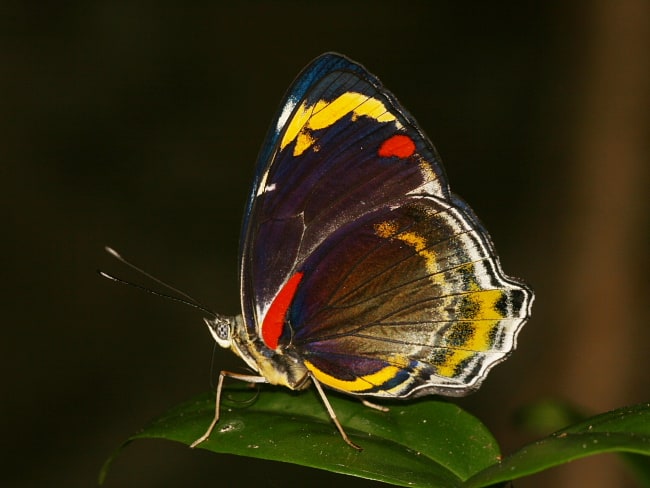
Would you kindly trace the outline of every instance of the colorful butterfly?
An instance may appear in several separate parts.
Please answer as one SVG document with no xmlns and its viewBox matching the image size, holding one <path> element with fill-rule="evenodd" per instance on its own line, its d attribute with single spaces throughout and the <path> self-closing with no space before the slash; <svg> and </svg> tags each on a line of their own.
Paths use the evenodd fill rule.
<svg viewBox="0 0 650 488">
<path fill-rule="evenodd" d="M 313 383 L 344 440 L 352 447 L 360 448 L 349 439 L 327 399 L 322 386 L 357 397 L 402 399 L 431 394 L 462 396 L 478 388 L 491 368 L 505 359 L 515 347 L 517 334 L 530 315 L 534 292 L 523 283 L 504 274 L 489 235 L 467 204 L 451 192 L 439 156 L 412 116 L 364 67 L 336 53 L 322 54 L 302 71 L 284 98 L 260 153 L 243 224 L 240 265 L 242 314 L 235 317 L 216 316 L 205 320 L 217 344 L 238 354 L 256 374 L 247 375 L 222 370 L 217 387 L 215 418 L 208 429 L 192 446 L 205 442 L 218 420 L 224 377 L 255 383 L 269 383 L 300 391 Z"/>
</svg>

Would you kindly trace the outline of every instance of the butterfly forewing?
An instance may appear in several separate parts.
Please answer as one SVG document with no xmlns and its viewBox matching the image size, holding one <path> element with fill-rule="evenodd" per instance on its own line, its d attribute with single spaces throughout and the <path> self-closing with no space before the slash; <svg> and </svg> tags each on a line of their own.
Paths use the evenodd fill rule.
<svg viewBox="0 0 650 488">
<path fill-rule="evenodd" d="M 298 78 L 286 99 L 261 154 L 269 156 L 266 165 L 259 163 L 260 173 L 251 197 L 250 212 L 245 224 L 242 264 L 242 283 L 244 294 L 250 299 L 244 305 L 248 328 L 256 329 L 254 317 L 261 319 L 278 291 L 292 273 L 331 232 L 399 196 L 418 191 L 447 198 L 449 193 L 444 172 L 433 147 L 419 131 L 413 119 L 381 85 L 378 80 L 354 63 L 334 54 L 320 58 Z M 310 81 L 304 91 L 297 90 L 305 86 L 305 79 Z M 296 98 L 296 90 L 303 98 Z"/>
</svg>

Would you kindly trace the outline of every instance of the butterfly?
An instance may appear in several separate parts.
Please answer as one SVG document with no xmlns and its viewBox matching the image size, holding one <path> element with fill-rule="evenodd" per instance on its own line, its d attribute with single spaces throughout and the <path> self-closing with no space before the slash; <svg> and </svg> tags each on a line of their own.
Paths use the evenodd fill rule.
<svg viewBox="0 0 650 488">
<path fill-rule="evenodd" d="M 269 383 L 300 391 L 314 384 L 332 420 L 347 445 L 360 449 L 346 434 L 326 396 L 324 387 L 359 398 L 372 406 L 368 399 L 407 399 L 432 394 L 462 397 L 478 388 L 492 367 L 505 359 L 515 347 L 518 333 L 530 315 L 534 294 L 522 281 L 504 275 L 489 235 L 467 203 L 451 192 L 437 151 L 411 115 L 381 83 L 361 65 L 341 55 L 327 52 L 314 60 L 299 75 L 284 97 L 261 149 L 243 223 L 240 250 L 241 315 L 230 317 L 216 314 L 205 321 L 216 342 L 242 358 L 254 374 L 221 371 L 217 387 L 215 415 L 210 427 L 191 447 L 206 441 L 219 419 L 223 382 L 226 377 L 253 383 Z"/>
</svg>

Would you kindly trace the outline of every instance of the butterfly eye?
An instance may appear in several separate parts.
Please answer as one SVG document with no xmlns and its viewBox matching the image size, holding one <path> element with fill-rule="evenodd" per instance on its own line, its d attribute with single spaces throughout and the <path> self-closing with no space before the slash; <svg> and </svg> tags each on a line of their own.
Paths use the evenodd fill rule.
<svg viewBox="0 0 650 488">
<path fill-rule="evenodd" d="M 219 345 L 224 348 L 230 348 L 231 344 L 231 323 L 228 318 L 217 315 L 212 319 L 203 319 L 207 325 L 212 336 Z"/>
</svg>

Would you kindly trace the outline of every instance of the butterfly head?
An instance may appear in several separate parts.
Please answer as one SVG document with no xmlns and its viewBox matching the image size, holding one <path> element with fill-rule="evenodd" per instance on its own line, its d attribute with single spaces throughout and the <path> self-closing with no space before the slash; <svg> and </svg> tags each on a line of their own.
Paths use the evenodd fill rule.
<svg viewBox="0 0 650 488">
<path fill-rule="evenodd" d="M 233 328 L 235 324 L 235 317 L 228 317 L 217 314 L 212 318 L 203 318 L 212 336 L 221 348 L 231 349 L 232 344 Z"/>
</svg>

